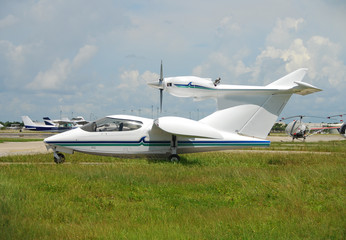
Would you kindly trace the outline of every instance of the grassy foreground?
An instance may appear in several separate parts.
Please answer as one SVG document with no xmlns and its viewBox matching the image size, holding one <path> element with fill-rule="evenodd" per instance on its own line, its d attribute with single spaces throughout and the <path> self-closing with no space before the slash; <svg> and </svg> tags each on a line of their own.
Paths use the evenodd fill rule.
<svg viewBox="0 0 346 240">
<path fill-rule="evenodd" d="M 323 143 L 304 146 L 304 150 L 333 149 L 327 153 L 260 153 L 244 152 L 191 154 L 183 156 L 181 163 L 175 164 L 157 160 L 108 158 L 81 154 L 66 155 L 69 164 L 57 165 L 43 163 L 52 163 L 52 154 L 4 157 L 0 158 L 0 162 L 26 162 L 31 164 L 0 165 L 0 239 L 345 239 L 346 231 L 346 201 L 345 197 L 346 177 L 346 141 L 333 143 L 336 147 L 323 147 Z M 278 149 L 286 149 L 281 144 Z"/>
</svg>

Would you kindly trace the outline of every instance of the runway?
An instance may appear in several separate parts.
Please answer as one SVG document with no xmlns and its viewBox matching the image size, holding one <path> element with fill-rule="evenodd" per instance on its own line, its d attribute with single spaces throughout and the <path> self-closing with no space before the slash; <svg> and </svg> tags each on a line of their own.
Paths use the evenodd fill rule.
<svg viewBox="0 0 346 240">
<path fill-rule="evenodd" d="M 35 154 L 48 153 L 44 143 L 40 141 L 34 141 L 32 142 L 8 142 L 0 143 L 0 157 L 4 156 L 15 155 L 22 155 Z"/>
</svg>

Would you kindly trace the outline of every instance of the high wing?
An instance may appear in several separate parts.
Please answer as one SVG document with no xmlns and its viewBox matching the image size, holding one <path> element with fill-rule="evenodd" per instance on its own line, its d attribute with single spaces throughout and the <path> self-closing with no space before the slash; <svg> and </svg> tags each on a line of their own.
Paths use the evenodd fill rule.
<svg viewBox="0 0 346 240">
<path fill-rule="evenodd" d="M 175 135 L 193 137 L 204 138 L 221 139 L 222 137 L 218 130 L 206 124 L 196 121 L 184 118 L 178 117 L 162 117 L 155 120 L 154 124 L 162 130 L 171 134 Z"/>
</svg>

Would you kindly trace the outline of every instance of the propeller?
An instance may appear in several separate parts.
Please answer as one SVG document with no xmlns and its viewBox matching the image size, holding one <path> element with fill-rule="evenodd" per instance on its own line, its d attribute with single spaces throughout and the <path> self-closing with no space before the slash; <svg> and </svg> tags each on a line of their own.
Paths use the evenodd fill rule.
<svg viewBox="0 0 346 240">
<path fill-rule="evenodd" d="M 326 118 L 330 119 L 336 117 L 340 117 L 341 118 L 344 116 L 342 115 L 346 115 L 346 114 L 338 114 L 338 115 L 329 116 Z"/>
<path fill-rule="evenodd" d="M 150 87 L 158 88 L 160 91 L 160 112 L 162 112 L 163 93 L 164 88 L 164 84 L 163 69 L 162 61 L 161 59 L 160 73 L 160 77 L 158 83 L 157 81 L 153 82 L 149 82 L 148 85 L 152 86 Z"/>
<path fill-rule="evenodd" d="M 282 116 L 281 120 L 285 120 L 295 118 L 300 118 L 301 121 L 303 118 L 318 118 L 325 119 L 326 117 L 315 116 L 301 115 L 295 115 L 297 116 L 283 117 Z"/>
<path fill-rule="evenodd" d="M 160 73 L 160 77 L 159 82 L 161 87 L 160 90 L 160 112 L 162 112 L 162 108 L 163 96 L 163 70 L 162 61 L 161 59 Z"/>
</svg>

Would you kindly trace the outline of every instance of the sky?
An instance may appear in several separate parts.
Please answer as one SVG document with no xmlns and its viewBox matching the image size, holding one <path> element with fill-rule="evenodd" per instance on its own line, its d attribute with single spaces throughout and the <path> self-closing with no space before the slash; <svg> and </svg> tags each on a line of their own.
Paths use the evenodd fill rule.
<svg viewBox="0 0 346 240">
<path fill-rule="evenodd" d="M 346 91 L 346 2 L 342 0 L 245 0 L 241 1 L 225 0 L 208 1 L 204 0 L 146 0 L 102 0 L 96 1 L 72 0 L 0 0 L 0 121 L 21 121 L 21 115 L 28 115 L 34 120 L 42 120 L 45 115 L 57 120 L 61 117 L 84 116 L 88 121 L 114 114 L 126 114 L 154 118 L 158 117 L 159 91 L 149 87 L 146 82 L 158 80 L 161 59 L 163 63 L 163 77 L 191 75 L 215 79 L 220 77 L 223 84 L 265 85 L 299 68 L 309 68 L 304 81 L 324 90 L 307 96 L 293 95 L 280 117 L 297 115 L 327 116 L 345 113 Z M 163 115 L 172 115 L 190 118 L 197 120 L 210 114 L 217 109 L 214 100 L 196 102 L 189 98 L 177 98 L 165 93 L 163 101 Z"/>
</svg>

